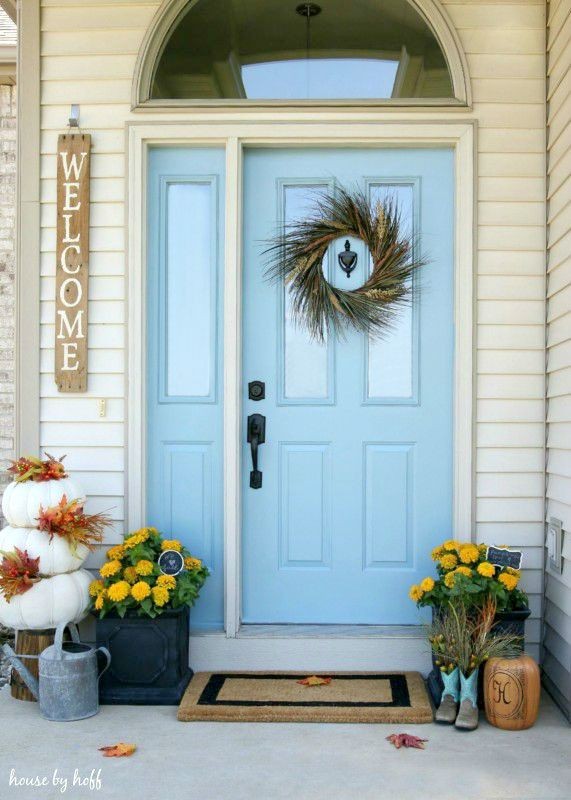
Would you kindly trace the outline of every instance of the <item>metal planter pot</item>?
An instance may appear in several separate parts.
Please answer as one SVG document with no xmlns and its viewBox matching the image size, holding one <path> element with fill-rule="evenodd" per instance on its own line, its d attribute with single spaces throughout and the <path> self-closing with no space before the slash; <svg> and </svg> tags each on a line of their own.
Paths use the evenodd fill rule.
<svg viewBox="0 0 571 800">
<path fill-rule="evenodd" d="M 189 666 L 189 607 L 166 611 L 154 619 L 127 614 L 123 619 L 117 616 L 109 615 L 96 623 L 97 646 L 105 646 L 111 652 L 112 665 L 100 682 L 100 702 L 108 704 L 161 705 L 178 705 L 193 673 Z"/>
</svg>

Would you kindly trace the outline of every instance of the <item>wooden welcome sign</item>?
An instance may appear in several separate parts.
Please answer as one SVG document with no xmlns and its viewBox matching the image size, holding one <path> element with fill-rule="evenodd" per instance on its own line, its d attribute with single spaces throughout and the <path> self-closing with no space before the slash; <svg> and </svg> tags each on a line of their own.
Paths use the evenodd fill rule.
<svg viewBox="0 0 571 800">
<path fill-rule="evenodd" d="M 58 137 L 57 162 L 57 230 L 56 253 L 56 307 L 55 330 L 55 381 L 60 392 L 87 392 L 88 272 L 89 251 L 90 157 L 91 136 L 84 134 L 63 134 Z"/>
</svg>

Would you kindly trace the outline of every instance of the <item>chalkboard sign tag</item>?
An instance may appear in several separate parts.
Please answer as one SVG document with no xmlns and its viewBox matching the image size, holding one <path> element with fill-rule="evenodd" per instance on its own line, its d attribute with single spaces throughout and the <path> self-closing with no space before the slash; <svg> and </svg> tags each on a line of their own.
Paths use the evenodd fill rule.
<svg viewBox="0 0 571 800">
<path fill-rule="evenodd" d="M 184 568 L 184 559 L 180 552 L 173 550 L 164 550 L 159 557 L 158 562 L 159 567 L 162 573 L 166 575 L 177 576 Z"/>
<path fill-rule="evenodd" d="M 496 566 L 503 567 L 508 567 L 519 570 L 521 568 L 522 556 L 522 551 L 508 550 L 510 549 L 490 546 L 488 548 L 486 557 L 487 561 Z"/>
</svg>

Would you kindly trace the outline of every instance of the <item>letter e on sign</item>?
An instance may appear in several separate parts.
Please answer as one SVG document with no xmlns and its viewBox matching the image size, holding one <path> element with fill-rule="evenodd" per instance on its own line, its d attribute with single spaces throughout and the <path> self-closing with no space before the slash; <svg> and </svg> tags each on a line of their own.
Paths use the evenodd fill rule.
<svg viewBox="0 0 571 800">
<path fill-rule="evenodd" d="M 90 158 L 91 136 L 86 134 L 63 134 L 58 137 L 57 162 L 57 206 L 55 328 L 55 381 L 60 392 L 87 392 L 88 358 L 87 341 L 88 321 L 89 214 L 90 204 Z"/>
</svg>

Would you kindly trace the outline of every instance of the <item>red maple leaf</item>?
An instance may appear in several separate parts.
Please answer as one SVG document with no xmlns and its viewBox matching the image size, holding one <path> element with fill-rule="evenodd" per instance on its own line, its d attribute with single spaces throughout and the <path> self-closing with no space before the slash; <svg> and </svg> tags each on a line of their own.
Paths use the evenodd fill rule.
<svg viewBox="0 0 571 800">
<path fill-rule="evenodd" d="M 402 747 L 408 748 L 425 749 L 424 743 L 428 741 L 428 739 L 422 739 L 416 736 L 403 733 L 398 734 L 393 734 L 385 738 L 387 738 L 398 750 Z"/>
</svg>

